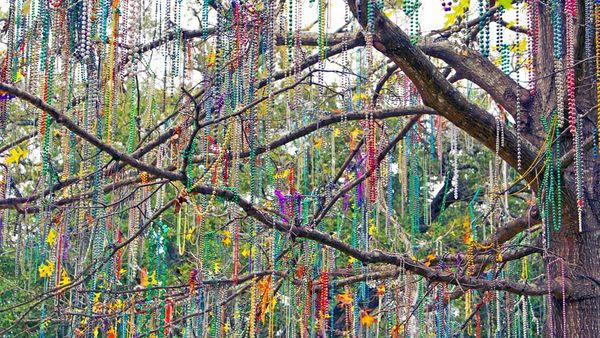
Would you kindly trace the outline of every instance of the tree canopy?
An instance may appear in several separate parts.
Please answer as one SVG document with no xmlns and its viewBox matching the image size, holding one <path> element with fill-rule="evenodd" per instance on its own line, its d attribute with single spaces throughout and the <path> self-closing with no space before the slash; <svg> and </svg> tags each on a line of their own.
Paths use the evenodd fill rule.
<svg viewBox="0 0 600 338">
<path fill-rule="evenodd" d="M 123 337 L 600 337 L 600 184 L 598 110 L 600 98 L 600 3 L 592 0 L 451 0 L 430 1 L 408 0 L 202 0 L 6 0 L 0 9 L 0 337 Z"/>
</svg>

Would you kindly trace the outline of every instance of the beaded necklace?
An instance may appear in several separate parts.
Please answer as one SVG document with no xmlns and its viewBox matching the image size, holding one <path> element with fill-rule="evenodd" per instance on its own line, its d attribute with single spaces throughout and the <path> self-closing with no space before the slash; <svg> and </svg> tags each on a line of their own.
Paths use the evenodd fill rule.
<svg viewBox="0 0 600 338">
<path fill-rule="evenodd" d="M 485 57 L 489 57 L 490 51 L 490 38 L 489 25 L 490 21 L 489 8 L 489 0 L 478 0 L 479 17 L 481 18 L 479 22 L 479 33 L 478 31 L 479 39 L 479 46 L 481 54 Z"/>
<path fill-rule="evenodd" d="M 600 37 L 600 1 L 596 0 L 594 3 L 595 34 L 595 41 L 596 63 L 596 94 L 597 104 L 600 104 L 600 56 Z M 598 122 L 596 128 L 596 130 L 598 141 L 596 145 L 596 153 L 600 153 L 600 109 L 597 113 Z"/>
</svg>

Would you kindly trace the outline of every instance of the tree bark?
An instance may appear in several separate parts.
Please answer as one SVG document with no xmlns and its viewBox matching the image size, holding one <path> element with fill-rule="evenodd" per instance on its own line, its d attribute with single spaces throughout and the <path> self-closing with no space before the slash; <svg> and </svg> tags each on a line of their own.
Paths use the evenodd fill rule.
<svg viewBox="0 0 600 338">
<path fill-rule="evenodd" d="M 583 227 L 579 232 L 576 191 L 576 160 L 563 170 L 563 190 L 566 194 L 562 209 L 562 227 L 557 231 L 551 228 L 549 235 L 548 252 L 562 258 L 558 260 L 549 254 L 546 259 L 547 268 L 547 277 L 559 284 L 563 284 L 562 262 L 564 262 L 564 282 L 568 295 L 565 300 L 567 311 L 563 313 L 563 295 L 554 293 L 551 298 L 553 323 L 546 321 L 545 332 L 546 336 L 588 337 L 600 337 L 600 172 L 600 167 L 591 149 L 588 151 L 582 150 Z M 536 96 L 534 100 L 534 109 L 531 113 L 530 121 L 539 121 L 541 114 L 549 114 L 556 106 L 556 81 L 564 81 L 565 76 L 556 76 L 558 70 L 553 67 L 552 42 L 554 37 L 552 33 L 552 23 L 547 4 L 538 3 L 539 9 L 539 53 L 535 61 L 536 77 Z M 576 81 L 576 101 L 577 113 L 581 116 L 582 142 L 587 138 L 594 135 L 594 129 L 598 121 L 592 116 L 597 116 L 595 66 L 595 57 L 586 62 L 583 52 L 585 26 L 584 1 L 578 1 L 578 16 L 574 26 L 580 28 L 576 31 L 575 46 L 564 46 L 575 49 Z M 574 149 L 574 139 L 566 125 L 559 140 L 562 154 Z M 532 128 L 538 137 L 542 137 L 540 128 Z M 554 74 L 552 81 L 544 79 L 547 74 Z M 593 113 L 585 115 L 588 111 Z"/>
</svg>

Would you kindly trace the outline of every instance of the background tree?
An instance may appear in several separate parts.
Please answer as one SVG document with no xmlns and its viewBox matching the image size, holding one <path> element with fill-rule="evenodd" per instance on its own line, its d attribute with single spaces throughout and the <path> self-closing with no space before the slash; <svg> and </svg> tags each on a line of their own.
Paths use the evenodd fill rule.
<svg viewBox="0 0 600 338">
<path fill-rule="evenodd" d="M 600 270 L 597 121 L 599 8 L 592 0 L 443 2 L 441 8 L 416 1 L 232 1 L 10 1 L 3 6 L 0 81 L 1 174 L 0 335 L 115 336 L 433 336 L 600 337 L 599 302 Z"/>
</svg>

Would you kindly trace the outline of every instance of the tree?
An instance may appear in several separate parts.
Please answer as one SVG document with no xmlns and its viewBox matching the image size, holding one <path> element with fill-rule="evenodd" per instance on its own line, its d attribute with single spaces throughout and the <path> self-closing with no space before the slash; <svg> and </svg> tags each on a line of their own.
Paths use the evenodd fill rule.
<svg viewBox="0 0 600 338">
<path fill-rule="evenodd" d="M 513 0 L 445 3 L 447 25 L 427 33 L 420 32 L 422 2 L 316 1 L 317 21 L 304 28 L 302 2 L 218 2 L 61 1 L 39 2 L 10 0 L 3 22 L 4 53 L 0 75 L 0 123 L 4 161 L 0 197 L 2 294 L 0 335 L 53 334 L 63 336 L 117 335 L 312 336 L 453 336 L 600 336 L 599 208 L 597 150 L 598 53 L 600 5 L 587 1 Z M 345 19 L 337 31 L 327 30 L 326 13 L 334 14 L 346 7 Z M 190 12 L 199 21 L 194 30 L 181 25 Z"/>
</svg>

